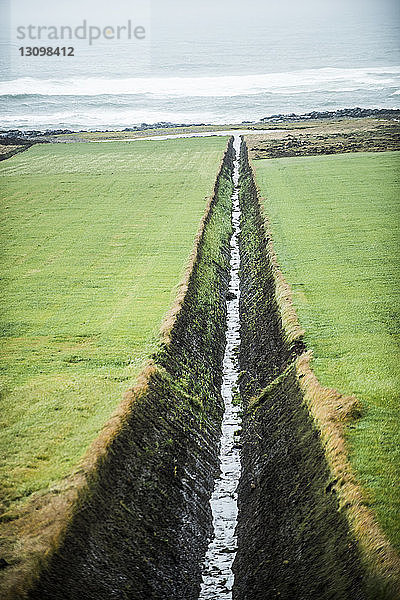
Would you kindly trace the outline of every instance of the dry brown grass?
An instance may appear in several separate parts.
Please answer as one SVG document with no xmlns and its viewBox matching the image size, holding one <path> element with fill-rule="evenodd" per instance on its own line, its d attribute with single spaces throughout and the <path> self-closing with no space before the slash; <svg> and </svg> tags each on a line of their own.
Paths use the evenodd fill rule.
<svg viewBox="0 0 400 600">
<path fill-rule="evenodd" d="M 368 498 L 350 462 L 346 438 L 346 424 L 360 414 L 360 403 L 356 397 L 342 395 L 338 391 L 322 386 L 311 368 L 312 352 L 306 352 L 296 360 L 296 372 L 299 385 L 302 390 L 307 407 L 319 431 L 339 502 L 339 509 L 344 511 L 355 538 L 358 542 L 365 565 L 371 575 L 391 590 L 394 598 L 400 598 L 400 556 L 393 547 L 380 527 L 373 512 L 368 505 Z M 264 202 L 257 187 L 259 207 L 263 216 L 275 283 L 275 293 L 287 342 L 292 343 L 304 334 L 294 307 L 292 292 L 280 268 L 273 244 L 270 225 L 264 209 Z M 254 182 L 256 182 L 254 167 L 249 160 Z"/>
<path fill-rule="evenodd" d="M 136 402 L 146 393 L 150 379 L 156 372 L 159 367 L 150 359 L 137 378 L 134 386 L 126 392 L 122 401 L 91 445 L 82 460 L 73 473 L 58 484 L 56 488 L 42 494 L 35 494 L 29 502 L 16 514 L 14 519 L 0 524 L 0 558 L 5 557 L 10 564 L 0 576 L 0 599 L 5 600 L 21 600 L 27 598 L 32 585 L 38 578 L 54 552 L 62 544 L 68 525 L 84 499 L 90 496 L 103 460 L 107 454 L 113 441 L 122 430 Z M 213 196 L 209 199 L 195 239 L 194 245 L 174 302 L 160 328 L 161 341 L 165 344 L 169 344 L 171 340 L 170 334 L 184 301 L 193 269 L 199 257 L 204 229 L 209 219 L 215 201 L 217 186 L 216 182 Z M 226 149 L 217 174 L 221 171 L 228 150 Z"/>
</svg>

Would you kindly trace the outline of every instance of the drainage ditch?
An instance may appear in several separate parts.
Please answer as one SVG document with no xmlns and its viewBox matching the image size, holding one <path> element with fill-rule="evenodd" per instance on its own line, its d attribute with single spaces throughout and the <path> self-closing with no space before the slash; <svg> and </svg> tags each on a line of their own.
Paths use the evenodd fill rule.
<svg viewBox="0 0 400 600">
<path fill-rule="evenodd" d="M 345 516 L 340 512 L 331 475 L 316 428 L 304 404 L 294 365 L 305 349 L 301 338 L 289 343 L 282 326 L 263 216 L 248 159 L 246 145 L 237 136 L 228 146 L 197 244 L 197 249 L 182 300 L 173 317 L 168 335 L 143 376 L 144 383 L 131 393 L 126 413 L 105 455 L 97 461 L 95 471 L 87 475 L 87 485 L 69 521 L 28 595 L 33 600 L 232 600 L 264 600 L 270 598 L 309 600 L 361 600 L 365 598 L 362 567 L 356 542 L 351 537 Z M 241 407 L 236 406 L 236 384 L 240 387 Z M 239 445 L 240 414 L 244 413 Z M 241 154 L 240 166 L 234 151 Z"/>
<path fill-rule="evenodd" d="M 239 183 L 239 165 L 241 138 L 235 135 L 234 146 L 236 154 L 233 166 L 232 222 L 233 232 L 230 243 L 230 277 L 227 301 L 227 317 L 226 344 L 223 362 L 223 378 L 221 391 L 225 409 L 223 417 L 220 453 L 220 475 L 217 480 L 210 502 L 213 518 L 213 537 L 209 545 L 204 564 L 202 589 L 198 600 L 231 600 L 234 577 L 232 567 L 236 552 L 237 498 L 237 487 L 240 475 L 239 429 L 241 422 L 240 409 L 235 400 L 235 393 L 239 370 L 237 355 L 240 343 L 240 327 L 239 308 L 240 286 L 239 271 L 240 265 L 239 238 L 240 228 Z"/>
</svg>

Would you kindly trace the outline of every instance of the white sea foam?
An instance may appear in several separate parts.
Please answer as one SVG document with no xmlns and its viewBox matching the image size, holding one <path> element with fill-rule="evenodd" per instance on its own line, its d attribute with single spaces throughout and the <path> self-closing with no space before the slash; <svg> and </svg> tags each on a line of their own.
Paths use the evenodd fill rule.
<svg viewBox="0 0 400 600">
<path fill-rule="evenodd" d="M 267 94 L 296 94 L 322 91 L 329 92 L 352 91 L 362 89 L 373 89 L 380 90 L 390 87 L 397 87 L 400 83 L 400 66 L 388 67 L 354 68 L 349 69 L 327 68 L 264 74 L 239 76 L 147 78 L 88 78 L 50 79 L 23 78 L 0 82 L 0 95 L 87 96 L 110 95 L 150 95 L 156 98 L 177 97 L 225 97 Z"/>
<path fill-rule="evenodd" d="M 56 128 L 60 127 L 71 128 L 93 128 L 104 129 L 112 127 L 124 127 L 131 124 L 164 122 L 185 123 L 198 123 L 203 122 L 221 124 L 229 122 L 231 115 L 224 114 L 217 118 L 214 113 L 205 111 L 201 112 L 172 111 L 144 109 L 138 110 L 110 110 L 106 106 L 102 107 L 75 111 L 69 110 L 32 114 L 24 112 L 14 112 L 8 115 L 1 115 L 1 126 L 5 128 Z"/>
</svg>

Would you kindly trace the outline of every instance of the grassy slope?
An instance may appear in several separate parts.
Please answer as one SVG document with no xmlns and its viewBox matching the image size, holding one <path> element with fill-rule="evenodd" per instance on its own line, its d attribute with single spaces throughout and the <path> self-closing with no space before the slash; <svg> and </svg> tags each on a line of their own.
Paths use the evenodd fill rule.
<svg viewBox="0 0 400 600">
<path fill-rule="evenodd" d="M 8 503 L 28 496 L 31 492 L 45 488 L 68 473 L 109 416 L 140 369 L 144 359 L 155 347 L 159 325 L 175 294 L 206 204 L 205 197 L 210 195 L 226 142 L 225 138 L 155 142 L 38 146 L 1 164 L 3 222 L 1 231 L 2 319 L 2 434 L 0 440 L 2 495 Z"/>
<path fill-rule="evenodd" d="M 294 292 L 294 301 L 302 324 L 305 328 L 307 345 L 314 350 L 313 367 L 322 384 L 356 395 L 363 403 L 363 417 L 348 429 L 352 462 L 366 488 L 380 522 L 394 544 L 400 549 L 400 529 L 398 523 L 400 496 L 398 485 L 400 459 L 399 408 L 399 321 L 400 303 L 398 294 L 400 274 L 399 249 L 399 183 L 398 170 L 400 153 L 389 152 L 381 154 L 358 154 L 254 161 L 258 184 L 266 200 L 266 212 L 270 216 L 276 250 L 283 270 Z"/>
</svg>

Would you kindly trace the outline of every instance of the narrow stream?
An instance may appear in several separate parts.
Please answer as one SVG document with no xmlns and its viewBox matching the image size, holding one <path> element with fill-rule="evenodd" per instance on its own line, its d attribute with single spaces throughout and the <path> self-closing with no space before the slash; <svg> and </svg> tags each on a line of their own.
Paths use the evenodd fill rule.
<svg viewBox="0 0 400 600">
<path fill-rule="evenodd" d="M 235 157 L 233 175 L 234 191 L 232 195 L 232 217 L 233 233 L 231 241 L 229 296 L 227 300 L 227 327 L 226 336 L 227 342 L 223 362 L 223 379 L 221 392 L 224 400 L 225 408 L 222 425 L 220 460 L 221 473 L 215 484 L 215 488 L 210 501 L 213 517 L 214 537 L 208 548 L 203 566 L 201 592 L 198 600 L 232 600 L 233 576 L 232 567 L 236 552 L 237 541 L 235 532 L 238 512 L 236 491 L 241 471 L 238 433 L 241 424 L 240 407 L 233 404 L 233 397 L 239 372 L 237 360 L 237 351 L 240 341 L 239 296 L 239 275 L 240 259 L 238 239 L 240 229 L 239 182 L 239 162 L 241 137 L 235 134 L 234 141 Z"/>
</svg>

